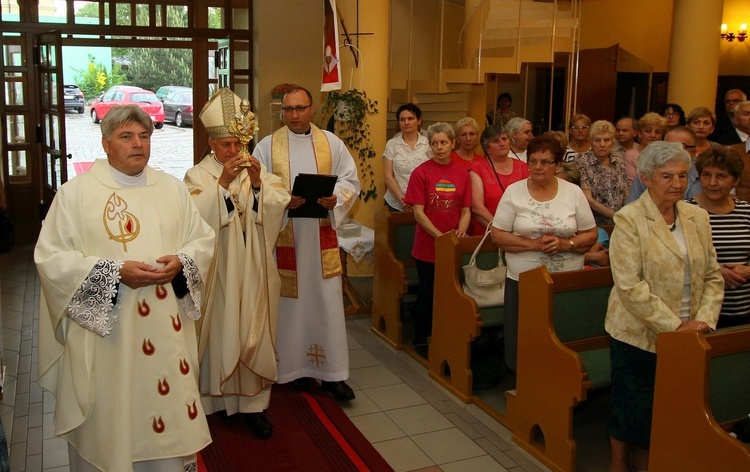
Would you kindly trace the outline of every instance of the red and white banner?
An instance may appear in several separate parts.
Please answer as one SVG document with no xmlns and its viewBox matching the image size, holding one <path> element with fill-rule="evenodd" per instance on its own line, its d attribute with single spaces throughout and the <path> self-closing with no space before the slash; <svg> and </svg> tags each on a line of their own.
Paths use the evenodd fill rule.
<svg viewBox="0 0 750 472">
<path fill-rule="evenodd" d="M 335 0 L 323 0 L 325 11 L 324 40 L 324 59 L 322 67 L 322 80 L 321 91 L 341 90 L 341 79 L 340 66 L 338 58 L 339 47 L 338 20 Z"/>
</svg>

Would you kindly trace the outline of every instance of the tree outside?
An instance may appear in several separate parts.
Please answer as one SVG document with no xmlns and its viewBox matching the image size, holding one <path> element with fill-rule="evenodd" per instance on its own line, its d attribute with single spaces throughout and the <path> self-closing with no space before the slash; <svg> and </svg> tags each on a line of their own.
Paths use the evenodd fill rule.
<svg viewBox="0 0 750 472">
<path fill-rule="evenodd" d="M 154 91 L 165 85 L 173 85 L 192 86 L 192 53 L 190 49 L 140 48 L 113 48 L 112 72 L 108 74 L 105 66 L 94 62 L 94 58 L 90 56 L 88 68 L 79 72 L 77 80 L 86 97 L 95 97 L 113 85 L 127 84 Z M 188 24 L 187 19 L 187 8 L 183 6 L 168 5 L 166 19 L 167 27 L 186 28 Z M 132 18 L 130 4 L 117 4 L 115 25 L 132 25 Z M 149 13 L 147 5 L 137 4 L 135 8 L 135 25 L 144 26 L 149 25 Z M 89 3 L 76 11 L 76 17 L 99 18 L 99 9 L 97 3 Z M 222 23 L 222 8 L 210 9 L 209 20 L 209 28 L 220 28 Z M 105 8 L 105 19 L 109 11 Z"/>
</svg>

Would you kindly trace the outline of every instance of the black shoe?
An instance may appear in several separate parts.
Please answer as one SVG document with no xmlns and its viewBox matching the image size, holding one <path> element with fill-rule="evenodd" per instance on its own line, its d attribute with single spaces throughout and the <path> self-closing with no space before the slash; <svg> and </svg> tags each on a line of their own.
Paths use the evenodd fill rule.
<svg viewBox="0 0 750 472">
<path fill-rule="evenodd" d="M 309 391 L 311 383 L 313 379 L 309 377 L 301 377 L 291 382 L 292 388 L 298 391 Z"/>
<path fill-rule="evenodd" d="M 250 427 L 254 435 L 259 439 L 267 439 L 271 437 L 273 428 L 271 423 L 266 416 L 264 411 L 257 413 L 250 413 L 245 415 L 245 421 Z"/>
<path fill-rule="evenodd" d="M 324 391 L 332 395 L 337 401 L 342 402 L 346 402 L 355 399 L 355 395 L 352 389 L 343 381 L 328 382 L 323 380 L 321 385 Z"/>
</svg>

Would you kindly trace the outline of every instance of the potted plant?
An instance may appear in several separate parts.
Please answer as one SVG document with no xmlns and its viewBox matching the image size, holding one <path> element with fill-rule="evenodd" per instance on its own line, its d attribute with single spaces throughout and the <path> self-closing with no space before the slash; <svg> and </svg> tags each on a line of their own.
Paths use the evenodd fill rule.
<svg viewBox="0 0 750 472">
<path fill-rule="evenodd" d="M 326 94 L 322 110 L 323 124 L 333 120 L 335 132 L 356 155 L 362 186 L 359 197 L 366 201 L 377 198 L 377 186 L 375 182 L 375 174 L 370 161 L 376 154 L 370 140 L 369 124 L 366 116 L 378 113 L 377 102 L 369 99 L 364 91 L 355 89 L 344 91 L 331 91 Z"/>
</svg>

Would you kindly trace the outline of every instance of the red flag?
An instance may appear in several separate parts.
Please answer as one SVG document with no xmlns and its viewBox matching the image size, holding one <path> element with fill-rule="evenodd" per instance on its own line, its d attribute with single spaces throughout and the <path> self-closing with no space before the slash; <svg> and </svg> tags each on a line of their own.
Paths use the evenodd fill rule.
<svg viewBox="0 0 750 472">
<path fill-rule="evenodd" d="M 325 8 L 324 43 L 324 59 L 322 67 L 322 82 L 321 91 L 341 90 L 340 66 L 338 58 L 339 45 L 338 38 L 338 21 L 335 0 L 323 0 Z"/>
</svg>

